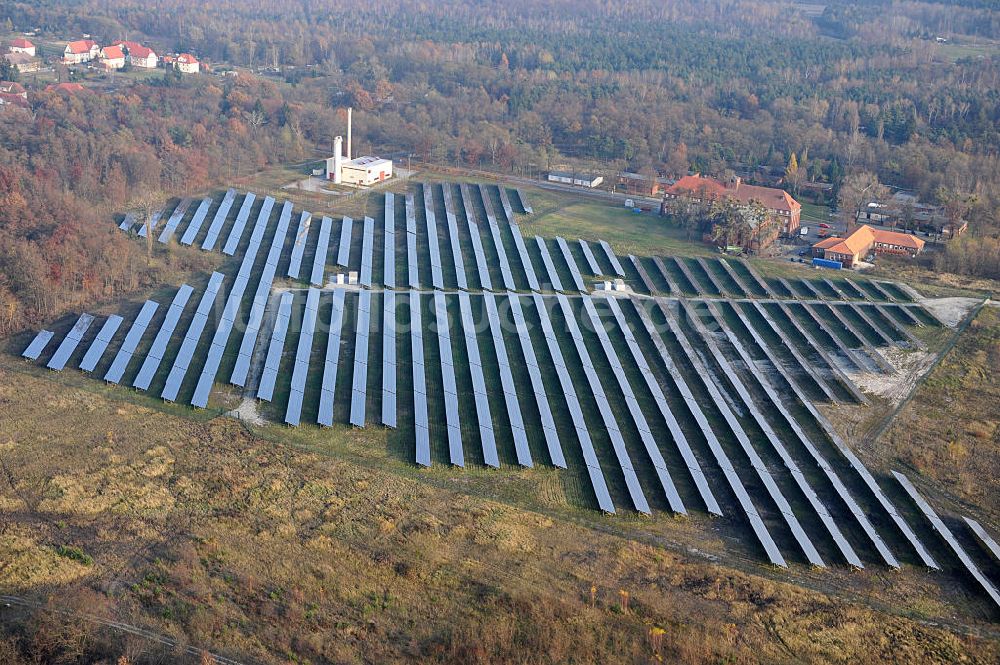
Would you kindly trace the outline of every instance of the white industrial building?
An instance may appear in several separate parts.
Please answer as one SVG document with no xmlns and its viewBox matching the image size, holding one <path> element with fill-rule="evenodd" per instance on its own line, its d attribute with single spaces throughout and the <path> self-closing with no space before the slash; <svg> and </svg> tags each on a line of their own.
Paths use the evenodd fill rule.
<svg viewBox="0 0 1000 665">
<path fill-rule="evenodd" d="M 391 178 L 393 174 L 393 164 L 391 160 L 370 156 L 363 156 L 352 160 L 351 153 L 351 132 L 352 110 L 348 108 L 348 120 L 347 153 L 346 160 L 343 154 L 343 137 L 337 136 L 334 140 L 334 155 L 326 160 L 325 169 L 325 177 L 335 184 L 340 184 L 367 187 Z"/>
<path fill-rule="evenodd" d="M 590 188 L 594 188 L 600 185 L 603 181 L 603 177 L 598 175 L 553 171 L 548 174 L 548 181 L 577 186 Z"/>
</svg>

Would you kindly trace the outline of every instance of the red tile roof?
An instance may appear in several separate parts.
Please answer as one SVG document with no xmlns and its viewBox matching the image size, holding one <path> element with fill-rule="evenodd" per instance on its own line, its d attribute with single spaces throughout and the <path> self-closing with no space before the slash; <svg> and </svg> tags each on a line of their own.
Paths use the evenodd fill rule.
<svg viewBox="0 0 1000 665">
<path fill-rule="evenodd" d="M 730 197 L 744 203 L 755 201 L 769 209 L 791 212 L 801 208 L 800 204 L 784 190 L 773 188 L 745 184 L 737 179 L 734 185 L 729 186 L 713 178 L 701 176 L 697 174 L 682 177 L 665 191 L 669 194 L 687 196 L 696 196 L 709 200 Z"/>
<path fill-rule="evenodd" d="M 178 55 L 176 59 L 177 62 L 183 64 L 198 64 L 199 61 L 192 55 L 187 53 L 183 53 Z"/>
<path fill-rule="evenodd" d="M 115 40 L 111 45 L 117 46 L 121 46 L 126 48 L 130 51 L 135 48 L 141 47 L 141 45 L 137 42 L 125 40 Z"/>
<path fill-rule="evenodd" d="M 136 44 L 133 46 L 128 46 L 130 57 L 145 59 L 156 53 L 153 50 L 140 44 Z"/>
<path fill-rule="evenodd" d="M 23 94 L 26 92 L 24 87 L 20 83 L 8 81 L 0 81 L 0 92 L 12 94 Z"/>
<path fill-rule="evenodd" d="M 869 251 L 876 243 L 894 245 L 911 249 L 918 252 L 923 249 L 925 242 L 921 239 L 910 234 L 874 229 L 866 225 L 862 225 L 846 238 L 827 238 L 813 245 L 813 248 L 826 250 L 837 254 L 858 256 Z"/>
<path fill-rule="evenodd" d="M 109 60 L 124 59 L 124 53 L 120 46 L 108 46 L 103 48 L 103 58 Z"/>
<path fill-rule="evenodd" d="M 46 91 L 82 92 L 86 89 L 80 83 L 62 82 L 64 83 L 51 84 L 46 87 Z"/>
<path fill-rule="evenodd" d="M 34 44 L 28 40 L 24 38 L 16 38 L 12 41 L 11 46 L 15 48 L 21 48 L 25 49 L 30 48 L 34 48 Z"/>
<path fill-rule="evenodd" d="M 66 47 L 70 53 L 77 54 L 82 54 L 87 53 L 98 44 L 92 40 L 77 40 L 79 41 L 70 42 Z"/>
<path fill-rule="evenodd" d="M 6 93 L 0 92 L 0 103 L 18 106 L 27 108 L 29 106 L 27 101 L 23 95 L 14 93 Z"/>
</svg>

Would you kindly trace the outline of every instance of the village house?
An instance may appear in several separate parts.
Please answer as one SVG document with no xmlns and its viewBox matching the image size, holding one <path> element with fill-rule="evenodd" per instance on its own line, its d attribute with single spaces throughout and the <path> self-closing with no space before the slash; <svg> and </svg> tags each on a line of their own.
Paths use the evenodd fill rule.
<svg viewBox="0 0 1000 665">
<path fill-rule="evenodd" d="M 78 64 L 92 61 L 100 55 L 101 49 L 97 43 L 89 39 L 70 42 L 66 47 L 64 51 L 63 61 L 67 64 Z"/>
<path fill-rule="evenodd" d="M 8 52 L 12 54 L 19 53 L 28 55 L 30 57 L 35 57 L 37 54 L 35 45 L 30 41 L 23 37 L 21 38 L 16 38 L 13 40 L 8 48 Z"/>
<path fill-rule="evenodd" d="M 666 187 L 670 185 L 672 181 L 657 176 L 630 172 L 622 172 L 618 174 L 617 190 L 622 192 L 639 196 L 656 196 Z"/>
<path fill-rule="evenodd" d="M 200 72 L 200 63 L 193 55 L 186 53 L 182 53 L 177 56 L 174 62 L 174 66 L 183 73 L 188 74 L 195 74 Z"/>
<path fill-rule="evenodd" d="M 800 226 L 801 204 L 785 191 L 780 189 L 744 184 L 739 176 L 733 176 L 725 183 L 710 177 L 706 177 L 696 174 L 683 177 L 664 189 L 664 205 L 669 199 L 686 198 L 701 202 L 730 199 L 743 204 L 754 202 L 760 204 L 778 225 L 785 236 L 793 236 Z M 665 213 L 665 204 L 661 211 Z"/>
<path fill-rule="evenodd" d="M 24 87 L 20 84 L 16 82 L 4 81 L 0 81 L 0 105 L 4 105 L 25 107 L 29 106 L 27 99 L 27 93 Z"/>
<path fill-rule="evenodd" d="M 85 91 L 86 89 L 84 86 L 78 83 L 66 82 L 55 84 L 49 84 L 45 89 L 46 92 L 63 92 L 73 94 Z"/>
<path fill-rule="evenodd" d="M 39 71 L 42 65 L 41 60 L 26 53 L 8 53 L 5 57 L 11 65 L 12 65 L 21 73 L 27 73 Z"/>
<path fill-rule="evenodd" d="M 110 70 L 117 70 L 125 67 L 125 55 L 121 46 L 107 46 L 102 49 L 101 58 L 101 63 L 104 68 Z"/>
<path fill-rule="evenodd" d="M 900 255 L 914 257 L 924 249 L 925 241 L 911 234 L 875 229 L 867 225 L 862 225 L 846 238 L 834 237 L 826 238 L 812 246 L 812 257 L 841 262 L 845 268 L 852 268 L 873 253 L 877 255 L 884 254 Z"/>
<path fill-rule="evenodd" d="M 150 69 L 156 69 L 158 62 L 158 57 L 154 51 L 146 46 L 138 45 L 128 47 L 128 59 L 130 64 L 135 67 Z"/>
</svg>

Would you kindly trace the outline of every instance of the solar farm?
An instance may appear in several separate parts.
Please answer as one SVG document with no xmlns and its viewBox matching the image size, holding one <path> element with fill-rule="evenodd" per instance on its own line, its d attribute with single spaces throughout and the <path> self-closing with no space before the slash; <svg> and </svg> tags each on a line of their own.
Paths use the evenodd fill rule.
<svg viewBox="0 0 1000 665">
<path fill-rule="evenodd" d="M 78 370 L 115 386 L 194 408 L 254 414 L 255 420 L 298 428 L 381 428 L 417 467 L 466 467 L 499 474 L 504 467 L 556 469 L 576 480 L 584 506 L 622 521 L 697 514 L 729 527 L 753 558 L 777 567 L 898 569 L 906 565 L 955 573 L 977 597 L 999 609 L 996 542 L 972 519 L 958 538 L 904 474 L 876 478 L 824 414 L 825 406 L 865 408 L 871 399 L 863 378 L 894 375 L 898 354 L 924 349 L 921 332 L 947 326 L 908 285 L 851 277 L 765 278 L 747 261 L 734 258 L 619 255 L 605 239 L 525 235 L 534 211 L 525 192 L 493 184 L 417 183 L 406 192 L 378 194 L 374 213 L 361 219 L 315 215 L 275 198 L 230 190 L 220 197 L 181 201 L 140 226 L 132 215 L 120 223 L 123 232 L 224 255 L 226 268 L 192 279 L 163 298 L 136 303 L 104 318 L 87 313 L 38 333 L 23 351 L 24 358 L 55 371 Z"/>
</svg>

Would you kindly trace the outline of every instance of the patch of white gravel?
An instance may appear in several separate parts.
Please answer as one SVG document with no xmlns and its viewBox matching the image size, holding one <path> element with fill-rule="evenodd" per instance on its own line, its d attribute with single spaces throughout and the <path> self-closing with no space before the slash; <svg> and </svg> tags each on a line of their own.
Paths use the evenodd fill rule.
<svg viewBox="0 0 1000 665">
<path fill-rule="evenodd" d="M 258 412 L 256 399 L 250 398 L 244 398 L 239 407 L 228 412 L 226 415 L 256 426 L 262 426 L 268 423 Z"/>
<path fill-rule="evenodd" d="M 889 400 L 894 403 L 898 403 L 911 393 L 919 379 L 933 363 L 935 354 L 917 350 L 908 350 L 891 347 L 880 349 L 881 353 L 896 370 L 891 374 L 868 372 L 850 372 L 849 376 L 863 391 Z"/>
<path fill-rule="evenodd" d="M 973 307 L 981 301 L 975 298 L 959 297 L 947 297 L 945 298 L 920 298 L 919 302 L 933 313 L 940 320 L 948 326 L 953 328 L 957 326 Z"/>
</svg>

